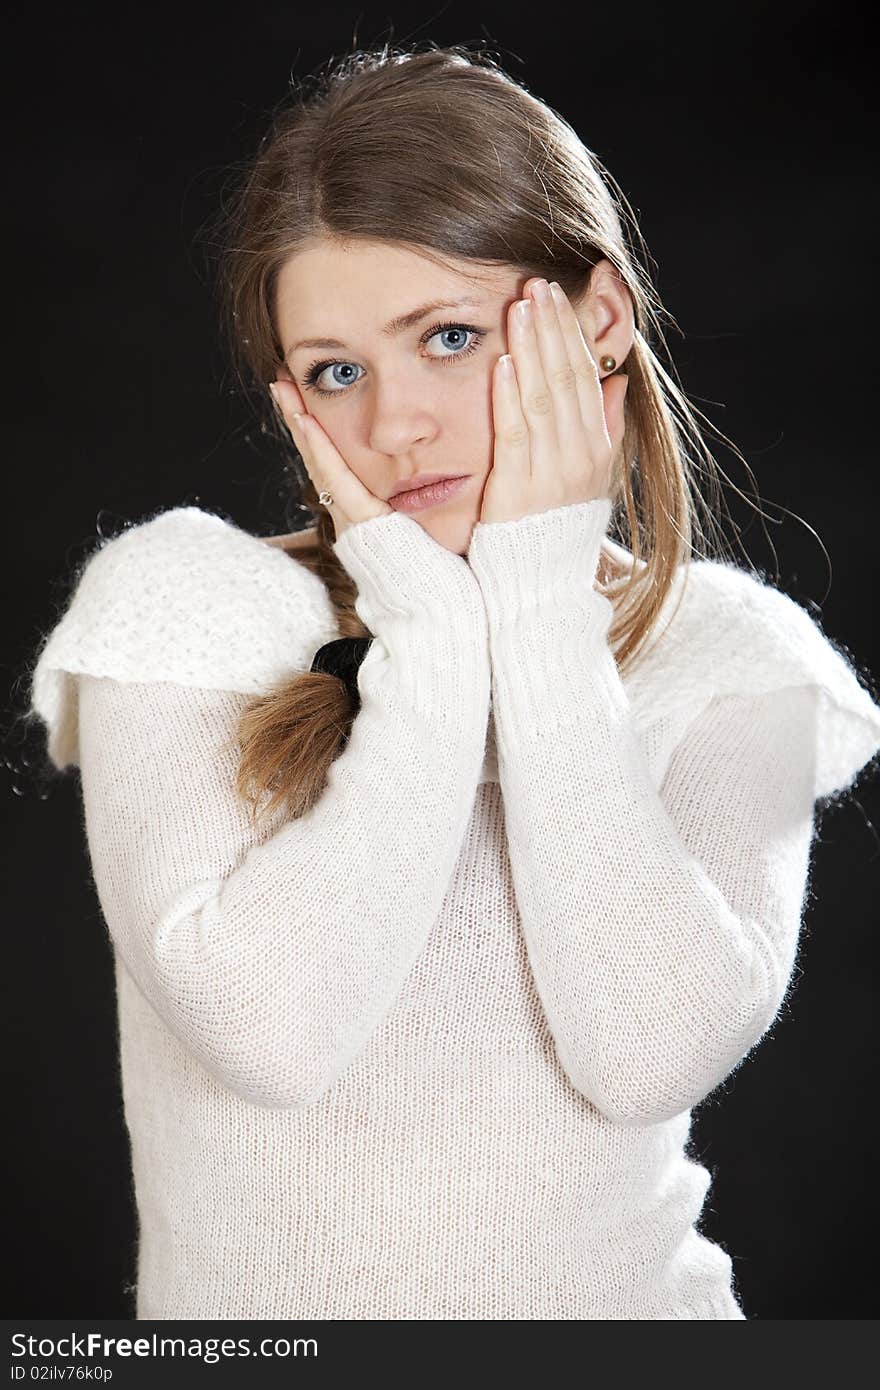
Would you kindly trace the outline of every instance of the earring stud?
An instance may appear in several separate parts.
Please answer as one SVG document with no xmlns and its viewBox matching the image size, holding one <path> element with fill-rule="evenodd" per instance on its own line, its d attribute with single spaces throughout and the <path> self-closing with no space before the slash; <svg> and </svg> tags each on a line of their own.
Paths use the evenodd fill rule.
<svg viewBox="0 0 880 1390">
<path fill-rule="evenodd" d="M 607 371 L 613 371 L 617 364 L 615 358 L 610 355 L 605 355 L 600 358 L 600 366 Z"/>
</svg>

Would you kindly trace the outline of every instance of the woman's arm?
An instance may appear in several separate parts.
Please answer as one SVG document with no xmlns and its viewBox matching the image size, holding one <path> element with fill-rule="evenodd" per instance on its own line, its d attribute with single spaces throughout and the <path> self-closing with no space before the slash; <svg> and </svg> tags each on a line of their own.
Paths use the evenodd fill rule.
<svg viewBox="0 0 880 1390">
<path fill-rule="evenodd" d="M 783 1000 L 795 957 L 812 837 L 819 691 L 812 686 L 713 700 L 682 738 L 657 789 L 607 638 L 613 606 L 591 587 L 609 509 L 605 499 L 498 526 L 476 527 L 468 556 L 487 601 L 497 753 L 513 876 L 533 973 L 562 1062 L 573 1084 L 604 1113 L 619 1123 L 649 1124 L 693 1107 L 721 1082 L 769 1027 Z"/>
<path fill-rule="evenodd" d="M 79 749 L 86 827 L 97 892 L 113 942 L 141 990 L 171 1030 L 224 1085 L 255 1104 L 294 1108 L 316 1102 L 365 1046 L 396 998 L 440 910 L 471 812 L 484 753 L 489 697 L 489 671 L 484 606 L 466 562 L 439 547 L 412 519 L 394 513 L 349 528 L 335 545 L 359 588 L 357 612 L 377 635 L 358 673 L 361 704 L 347 746 L 329 769 L 327 789 L 307 814 L 289 823 L 278 813 L 269 829 L 254 833 L 233 785 L 238 762 L 233 737 L 246 694 L 163 681 L 131 682 L 82 673 L 79 678 Z"/>
</svg>

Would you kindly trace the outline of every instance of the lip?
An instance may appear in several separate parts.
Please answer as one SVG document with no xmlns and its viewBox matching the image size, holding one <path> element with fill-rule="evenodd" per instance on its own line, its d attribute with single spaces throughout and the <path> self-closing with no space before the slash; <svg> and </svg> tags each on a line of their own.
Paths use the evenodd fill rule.
<svg viewBox="0 0 880 1390">
<path fill-rule="evenodd" d="M 470 475 L 426 475 L 435 479 L 428 483 L 424 483 L 418 487 L 405 489 L 388 498 L 389 505 L 395 510 L 409 512 L 417 511 L 440 504 L 457 492 L 470 480 Z"/>
<path fill-rule="evenodd" d="M 392 493 L 388 500 L 404 491 L 417 490 L 443 480 L 455 478 L 462 475 L 447 474 L 439 471 L 427 472 L 408 482 L 403 483 L 399 489 Z"/>
</svg>

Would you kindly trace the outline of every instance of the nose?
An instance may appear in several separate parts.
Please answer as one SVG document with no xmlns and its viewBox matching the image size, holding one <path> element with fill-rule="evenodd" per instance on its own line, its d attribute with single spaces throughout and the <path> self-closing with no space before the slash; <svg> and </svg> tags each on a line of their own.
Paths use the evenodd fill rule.
<svg viewBox="0 0 880 1390">
<path fill-rule="evenodd" d="M 403 458 L 416 446 L 430 441 L 437 433 L 437 418 L 430 399 L 426 398 L 423 383 L 416 383 L 402 372 L 395 380 L 388 379 L 375 388 L 368 434 L 370 448 L 379 453 Z"/>
</svg>

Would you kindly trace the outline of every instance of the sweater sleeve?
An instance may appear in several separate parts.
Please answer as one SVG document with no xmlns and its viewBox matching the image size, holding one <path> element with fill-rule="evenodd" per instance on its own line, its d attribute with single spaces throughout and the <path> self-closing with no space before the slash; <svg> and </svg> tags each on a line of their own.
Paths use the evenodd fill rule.
<svg viewBox="0 0 880 1390">
<path fill-rule="evenodd" d="M 653 1124 L 696 1105 L 730 1073 L 768 1029 L 782 1004 L 792 972 L 807 882 L 816 789 L 831 790 L 817 775 L 819 748 L 836 723 L 850 730 L 850 746 L 838 739 L 835 766 L 852 776 L 859 760 L 880 748 L 880 710 L 851 691 L 859 718 L 826 702 L 819 679 L 700 699 L 657 784 L 607 637 L 613 615 L 612 602 L 593 588 L 599 550 L 612 505 L 604 499 L 475 529 L 468 556 L 487 603 L 496 743 L 512 872 L 532 971 L 562 1065 L 578 1090 L 608 1117 L 621 1124 Z M 845 680 L 835 666 L 834 677 L 846 697 Z"/>
<path fill-rule="evenodd" d="M 162 680 L 162 672 L 185 659 L 170 649 L 187 635 L 165 629 L 166 656 L 138 678 L 133 664 L 123 680 L 119 653 L 107 637 L 82 660 L 83 643 L 64 660 L 76 672 L 78 752 L 87 838 L 97 893 L 114 944 L 138 987 L 174 1035 L 223 1085 L 255 1105 L 296 1108 L 315 1103 L 366 1045 L 398 994 L 439 912 L 469 819 L 484 753 L 490 695 L 484 606 L 467 562 L 438 545 L 410 517 L 395 512 L 349 527 L 334 547 L 358 586 L 357 612 L 376 636 L 357 674 L 361 704 L 345 748 L 330 766 L 324 793 L 306 814 L 292 822 L 282 811 L 256 831 L 235 789 L 237 719 L 249 695 L 200 678 Z M 241 639 L 239 608 L 222 613 L 215 636 L 226 652 Z M 92 585 L 90 633 L 101 630 L 102 593 Z M 169 558 L 168 594 L 187 581 Z M 136 550 L 126 569 L 141 593 Z M 250 583 L 246 566 L 233 575 L 233 587 Z M 109 650 L 102 672 L 96 652 Z"/>
</svg>

